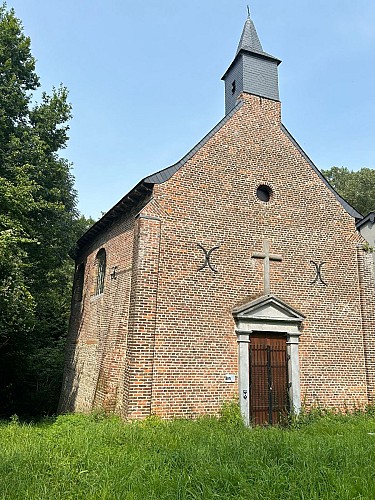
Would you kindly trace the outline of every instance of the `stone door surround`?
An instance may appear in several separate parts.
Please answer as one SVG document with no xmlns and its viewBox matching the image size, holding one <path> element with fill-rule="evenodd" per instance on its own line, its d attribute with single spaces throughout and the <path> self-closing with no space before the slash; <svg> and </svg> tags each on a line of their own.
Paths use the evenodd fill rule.
<svg viewBox="0 0 375 500">
<path fill-rule="evenodd" d="M 272 332 L 279 334 L 287 334 L 288 377 L 291 411 L 298 414 L 301 407 L 300 382 L 299 353 L 298 348 L 301 322 L 306 318 L 295 309 L 273 295 L 264 295 L 257 299 L 234 309 L 232 313 L 235 321 L 238 346 L 239 364 L 238 381 L 240 408 L 246 425 L 250 425 L 250 420 L 249 349 L 250 337 L 252 332 Z"/>
</svg>

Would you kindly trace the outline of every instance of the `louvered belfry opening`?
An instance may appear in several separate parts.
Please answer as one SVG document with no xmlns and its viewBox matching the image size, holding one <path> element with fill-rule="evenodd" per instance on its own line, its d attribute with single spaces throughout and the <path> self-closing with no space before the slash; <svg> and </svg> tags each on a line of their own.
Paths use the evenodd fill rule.
<svg viewBox="0 0 375 500">
<path fill-rule="evenodd" d="M 278 334 L 254 332 L 251 336 L 249 345 L 250 375 L 250 417 L 253 425 L 278 424 L 287 413 L 289 408 L 288 399 L 288 380 L 287 367 L 286 336 Z"/>
</svg>

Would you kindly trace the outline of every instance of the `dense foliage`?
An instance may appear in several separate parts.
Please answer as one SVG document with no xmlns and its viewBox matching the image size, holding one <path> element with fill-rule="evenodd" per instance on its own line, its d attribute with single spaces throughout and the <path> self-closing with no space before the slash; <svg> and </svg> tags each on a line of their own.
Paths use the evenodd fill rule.
<svg viewBox="0 0 375 500">
<path fill-rule="evenodd" d="M 370 212 L 375 210 L 375 169 L 363 168 L 357 171 L 351 171 L 345 167 L 332 167 L 331 169 L 322 171 L 323 174 L 330 183 L 342 197 L 364 216 Z"/>
<path fill-rule="evenodd" d="M 330 413 L 313 418 L 288 429 L 270 428 L 247 429 L 229 413 L 220 418 L 205 418 L 194 420 L 161 421 L 154 417 L 143 422 L 125 423 L 114 417 L 72 415 L 58 417 L 56 421 L 37 425 L 21 425 L 16 422 L 0 425 L 0 446 L 2 453 L 0 472 L 0 498 L 27 500 L 59 499 L 206 500 L 256 500 L 339 499 L 375 499 L 375 487 L 373 466 L 375 459 L 375 418 L 371 414 L 337 415 Z"/>
<path fill-rule="evenodd" d="M 32 103 L 33 92 L 39 87 L 39 80 L 35 70 L 35 61 L 30 51 L 30 39 L 24 35 L 21 23 L 16 17 L 13 10 L 7 10 L 5 3 L 0 8 L 0 262 L 0 415 L 5 416 L 15 413 L 34 415 L 55 411 L 61 382 L 63 342 L 66 333 L 70 302 L 72 265 L 68 257 L 69 249 L 86 223 L 85 218 L 79 218 L 76 208 L 76 198 L 69 163 L 57 153 L 67 145 L 68 121 L 71 117 L 71 107 L 67 100 L 67 91 L 64 87 L 54 88 L 50 94 L 44 93 L 39 104 Z"/>
</svg>

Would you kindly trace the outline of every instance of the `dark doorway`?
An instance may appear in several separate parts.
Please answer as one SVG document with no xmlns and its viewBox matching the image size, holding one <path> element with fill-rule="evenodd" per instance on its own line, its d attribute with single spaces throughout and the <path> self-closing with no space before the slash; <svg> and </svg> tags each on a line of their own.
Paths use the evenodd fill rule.
<svg viewBox="0 0 375 500">
<path fill-rule="evenodd" d="M 250 370 L 250 416 L 251 420 L 254 425 L 275 424 L 279 423 L 288 410 L 287 383 L 288 385 L 287 366 L 286 343 L 286 336 L 281 334 L 255 332 L 251 334 L 249 348 Z"/>
</svg>

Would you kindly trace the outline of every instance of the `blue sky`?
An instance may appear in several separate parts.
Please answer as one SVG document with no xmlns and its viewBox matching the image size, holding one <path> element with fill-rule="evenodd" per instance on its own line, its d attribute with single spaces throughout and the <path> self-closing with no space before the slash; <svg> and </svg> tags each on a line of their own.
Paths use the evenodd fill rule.
<svg viewBox="0 0 375 500">
<path fill-rule="evenodd" d="M 97 218 L 111 207 L 143 177 L 176 162 L 200 140 L 224 115 L 224 91 L 221 77 L 233 59 L 246 17 L 246 2 L 235 0 L 192 0 L 181 3 L 169 0 L 135 2 L 126 0 L 8 0 L 7 5 L 14 8 L 32 42 L 32 51 L 37 60 L 37 72 L 46 91 L 62 83 L 69 89 L 73 110 L 69 146 L 62 154 L 74 164 L 73 170 L 79 197 L 79 209 L 83 214 Z M 355 170 L 365 166 L 375 169 L 375 0 L 252 0 L 249 7 L 264 50 L 281 59 L 279 78 L 283 123 L 319 168 L 345 166 Z"/>
</svg>

